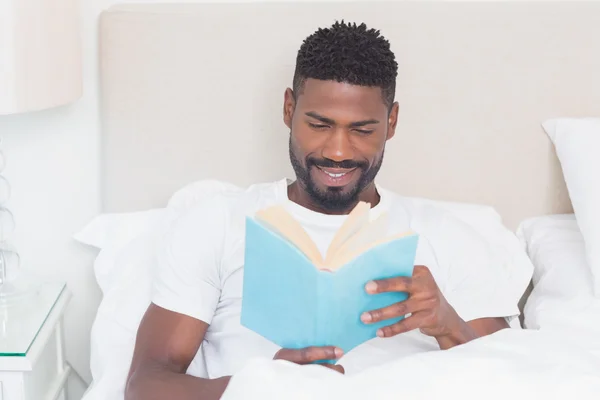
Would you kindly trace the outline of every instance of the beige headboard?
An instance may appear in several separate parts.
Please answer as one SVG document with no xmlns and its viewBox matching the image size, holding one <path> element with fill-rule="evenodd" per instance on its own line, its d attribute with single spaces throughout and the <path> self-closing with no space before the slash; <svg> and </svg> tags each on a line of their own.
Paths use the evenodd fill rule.
<svg viewBox="0 0 600 400">
<path fill-rule="evenodd" d="M 551 117 L 597 115 L 600 108 L 600 3 L 546 2 L 472 2 L 290 3 L 150 5 L 119 5 L 103 13 L 100 27 L 103 131 L 103 206 L 105 211 L 129 211 L 162 206 L 175 190 L 198 179 L 216 178 L 243 185 L 292 175 L 287 153 L 288 131 L 282 121 L 283 92 L 291 84 L 296 52 L 303 39 L 318 27 L 330 25 L 337 19 L 368 23 L 389 39 L 400 63 L 397 93 L 401 111 L 397 135 L 388 145 L 379 183 L 404 194 L 447 200 L 491 204 L 500 212 L 510 229 L 529 216 L 572 211 L 555 153 L 540 124 Z"/>
</svg>

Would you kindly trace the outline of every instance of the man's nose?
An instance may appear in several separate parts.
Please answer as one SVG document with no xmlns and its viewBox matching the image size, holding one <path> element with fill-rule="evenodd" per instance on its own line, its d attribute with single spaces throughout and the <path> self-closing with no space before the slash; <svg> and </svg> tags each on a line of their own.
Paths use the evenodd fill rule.
<svg viewBox="0 0 600 400">
<path fill-rule="evenodd" d="M 331 133 L 327 141 L 323 150 L 323 157 L 338 162 L 355 158 L 354 157 L 354 151 L 348 132 L 340 128 Z"/>
</svg>

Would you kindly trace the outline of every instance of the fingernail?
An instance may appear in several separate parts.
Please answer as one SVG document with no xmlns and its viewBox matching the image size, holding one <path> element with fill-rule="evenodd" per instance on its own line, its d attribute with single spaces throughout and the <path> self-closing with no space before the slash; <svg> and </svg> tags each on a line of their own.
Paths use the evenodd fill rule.
<svg viewBox="0 0 600 400">
<path fill-rule="evenodd" d="M 375 282 L 371 281 L 366 284 L 365 289 L 369 292 L 375 292 L 377 288 L 377 284 Z"/>
<path fill-rule="evenodd" d="M 339 348 L 335 348 L 335 354 L 336 358 L 341 358 L 343 355 L 343 350 Z"/>
<path fill-rule="evenodd" d="M 370 313 L 366 312 L 361 315 L 361 319 L 362 321 L 367 323 L 372 321 L 372 317 L 371 317 Z"/>
<path fill-rule="evenodd" d="M 377 336 L 380 337 L 384 337 L 384 335 L 383 330 L 379 329 L 377 331 Z"/>
</svg>

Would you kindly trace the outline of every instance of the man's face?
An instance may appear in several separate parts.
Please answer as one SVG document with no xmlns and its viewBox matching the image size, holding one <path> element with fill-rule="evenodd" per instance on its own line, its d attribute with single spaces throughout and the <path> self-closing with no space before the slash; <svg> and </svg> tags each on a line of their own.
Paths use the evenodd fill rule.
<svg viewBox="0 0 600 400">
<path fill-rule="evenodd" d="M 382 164 L 385 144 L 394 134 L 398 109 L 395 103 L 391 111 L 383 101 L 381 88 L 357 86 L 339 82 L 308 79 L 294 101 L 291 90 L 286 91 L 284 110 L 284 121 L 290 129 L 290 159 L 300 185 L 320 207 L 333 212 L 345 212 L 356 203 L 361 192 L 372 184 Z"/>
</svg>

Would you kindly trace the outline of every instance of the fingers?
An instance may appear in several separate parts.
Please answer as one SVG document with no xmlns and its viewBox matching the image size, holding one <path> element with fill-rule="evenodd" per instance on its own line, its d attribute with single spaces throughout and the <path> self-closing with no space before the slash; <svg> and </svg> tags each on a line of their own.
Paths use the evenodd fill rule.
<svg viewBox="0 0 600 400">
<path fill-rule="evenodd" d="M 406 292 L 411 293 L 416 286 L 415 283 L 432 280 L 433 278 L 428 267 L 421 265 L 414 265 L 412 277 L 394 277 L 386 279 L 374 280 L 367 283 L 365 289 L 369 294 L 373 294 L 387 292 Z"/>
<path fill-rule="evenodd" d="M 431 276 L 431 272 L 427 266 L 421 265 L 415 265 L 413 271 L 413 278 L 415 278 L 427 276 Z"/>
<path fill-rule="evenodd" d="M 397 323 L 381 328 L 377 332 L 377 337 L 391 337 L 402 333 L 411 331 L 420 327 L 422 322 L 422 315 L 417 313 L 405 318 Z"/>
<path fill-rule="evenodd" d="M 369 294 L 374 294 L 386 292 L 410 292 L 412 285 L 412 277 L 395 277 L 391 278 L 371 281 L 366 284 L 365 289 Z"/>
<path fill-rule="evenodd" d="M 338 372 L 342 374 L 345 374 L 345 370 L 344 370 L 343 366 L 334 364 L 319 364 L 325 367 L 329 368 Z"/>
<path fill-rule="evenodd" d="M 342 350 L 333 346 L 326 346 L 320 347 L 314 346 L 300 349 L 282 349 L 277 352 L 274 359 L 286 360 L 294 363 L 302 365 L 324 360 L 333 360 L 341 358 L 343 354 Z"/>
<path fill-rule="evenodd" d="M 428 303 L 409 298 L 408 300 L 392 304 L 392 305 L 379 309 L 373 310 L 366 312 L 361 315 L 361 321 L 368 324 L 390 319 L 400 317 L 423 310 L 427 308 L 427 304 Z"/>
<path fill-rule="evenodd" d="M 303 365 L 311 364 L 319 361 L 339 359 L 343 354 L 342 350 L 333 346 L 328 346 L 320 347 L 314 346 L 316 347 L 308 347 L 300 349 L 280 349 L 276 354 L 274 358 L 276 360 L 284 360 L 292 362 L 296 364 Z M 342 374 L 346 374 L 344 368 L 340 365 L 322 363 L 318 363 L 318 365 L 334 370 Z"/>
</svg>

